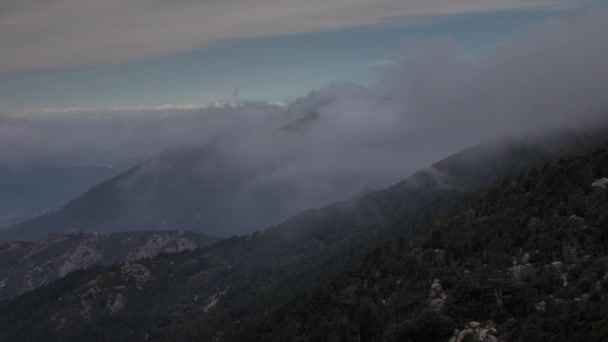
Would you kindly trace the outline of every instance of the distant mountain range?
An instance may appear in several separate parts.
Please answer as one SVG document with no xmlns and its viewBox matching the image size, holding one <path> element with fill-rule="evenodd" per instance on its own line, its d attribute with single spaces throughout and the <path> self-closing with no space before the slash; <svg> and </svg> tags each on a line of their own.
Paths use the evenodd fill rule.
<svg viewBox="0 0 608 342">
<path fill-rule="evenodd" d="M 284 204 L 290 189 L 269 189 L 255 198 L 241 198 L 239 192 L 242 182 L 248 180 L 249 175 L 239 169 L 231 167 L 212 146 L 193 146 L 166 151 L 126 172 L 95 186 L 57 211 L 46 214 L 0 232 L 0 239 L 9 240 L 38 239 L 53 231 L 74 230 L 105 232 L 166 229 L 183 229 L 219 235 L 251 231 L 262 228 L 281 219 L 285 211 Z"/>
<path fill-rule="evenodd" d="M 302 210 L 310 208 L 305 204 L 293 204 L 298 193 L 293 184 L 280 183 L 250 186 L 259 175 L 272 170 L 244 167 L 222 154 L 214 143 L 205 146 L 193 145 L 170 149 L 159 154 L 119 175 L 112 170 L 100 170 L 100 180 L 106 179 L 108 175 L 116 176 L 99 184 L 82 182 L 80 188 L 73 187 L 69 189 L 73 200 L 62 207 L 48 207 L 31 213 L 42 215 L 0 232 L 0 240 L 37 240 L 52 232 L 71 230 L 102 232 L 167 229 L 183 229 L 215 235 L 227 236 L 231 234 L 251 232 L 277 223 Z M 282 128 L 285 133 L 298 134 L 319 118 L 317 114 L 312 114 Z M 32 189 L 32 196 L 36 195 L 37 182 L 31 180 L 33 176 L 20 174 L 23 180 L 29 180 L 28 187 Z M 13 196 L 24 196 L 24 203 L 37 203 L 21 190 L 17 184 Z M 60 181 L 47 185 L 48 177 L 42 177 L 40 184 L 49 187 L 61 185 Z M 7 187 L 19 183 L 9 177 L 5 181 Z M 78 174 L 66 174 L 74 182 L 78 181 Z M 86 193 L 86 186 L 92 186 Z M 8 197 L 11 192 L 3 192 Z M 43 195 L 37 201 L 43 201 Z"/>
</svg>

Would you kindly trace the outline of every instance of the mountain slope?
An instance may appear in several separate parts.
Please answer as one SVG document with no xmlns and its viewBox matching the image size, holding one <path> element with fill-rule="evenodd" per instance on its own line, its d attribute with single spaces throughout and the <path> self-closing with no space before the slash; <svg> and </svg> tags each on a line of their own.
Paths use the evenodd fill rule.
<svg viewBox="0 0 608 342">
<path fill-rule="evenodd" d="M 116 340 L 148 337 L 153 340 L 198 339 L 230 339 L 245 323 L 254 321 L 326 279 L 353 266 L 369 249 L 395 237 L 406 236 L 429 224 L 447 210 L 456 206 L 470 193 L 506 175 L 517 173 L 567 152 L 555 145 L 553 150 L 544 150 L 525 144 L 519 145 L 481 146 L 459 153 L 388 189 L 375 192 L 319 210 L 307 212 L 261 233 L 228 239 L 210 247 L 191 252 L 159 257 L 109 268 L 79 272 L 3 304 L 0 311 L 7 314 L 0 319 L 0 327 L 14 327 L 3 338 L 29 338 L 42 335 L 59 340 L 102 338 Z M 87 314 L 87 319 L 81 320 L 83 309 Z M 563 146 L 571 146 L 569 139 Z M 100 323 L 107 329 L 99 330 Z"/>
<path fill-rule="evenodd" d="M 107 234 L 74 232 L 53 234 L 39 241 L 33 242 L 13 241 L 0 243 L 0 301 L 10 298 L 48 283 L 75 270 L 97 266 L 108 266 L 115 263 L 152 257 L 162 253 L 174 253 L 208 246 L 220 239 L 201 234 L 171 231 L 159 231 L 157 232 L 132 232 Z"/>
<path fill-rule="evenodd" d="M 0 232 L 0 240 L 24 240 L 41 238 L 51 232 L 70 230 L 105 232 L 164 229 L 185 229 L 220 236 L 227 236 L 237 233 L 250 233 L 286 219 L 298 212 L 315 207 L 322 203 L 332 203 L 327 194 L 316 196 L 314 187 L 307 183 L 305 190 L 294 180 L 275 179 L 260 181 L 267 174 L 271 174 L 275 166 L 263 164 L 253 166 L 238 160 L 223 150 L 225 146 L 218 143 L 204 146 L 189 146 L 166 151 L 124 173 L 97 185 L 59 210 L 36 218 Z M 534 160 L 565 152 L 572 146 L 583 149 L 586 143 L 592 146 L 602 139 L 602 129 L 587 135 L 562 133 L 541 138 L 541 142 L 509 143 L 513 146 L 520 145 L 508 153 L 526 153 L 525 146 L 535 146 L 536 151 L 528 151 L 532 160 L 504 158 L 515 168 Z M 499 147 L 492 145 L 478 148 L 458 156 L 457 160 L 448 158 L 453 179 L 460 177 L 456 168 L 463 168 L 462 172 L 468 172 L 476 160 L 491 157 L 494 150 L 501 151 Z M 472 179 L 459 179 L 457 186 L 465 187 L 495 176 L 482 173 L 501 168 L 492 165 L 487 171 L 482 169 L 477 173 L 471 173 Z M 345 176 L 336 181 L 342 187 L 355 189 L 355 181 Z M 303 129 L 317 118 L 313 115 L 293 124 Z M 286 134 L 297 134 L 298 130 L 288 127 L 281 130 Z"/>
<path fill-rule="evenodd" d="M 433 224 L 422 237 L 396 240 L 368 254 L 362 264 L 350 272 L 341 274 L 336 280 L 314 290 L 269 315 L 260 323 L 249 328 L 234 340 L 243 341 L 285 341 L 351 340 L 380 341 L 445 341 L 450 338 L 491 341 L 605 341 L 608 337 L 608 321 L 605 314 L 608 302 L 608 150 L 601 150 L 590 155 L 566 159 L 503 181 L 449 216 Z"/>
<path fill-rule="evenodd" d="M 222 236 L 253 231 L 281 221 L 292 215 L 313 205 L 292 200 L 299 194 L 296 185 L 279 182 L 268 184 L 257 184 L 255 178 L 269 170 L 246 167 L 226 156 L 213 144 L 205 146 L 187 146 L 166 151 L 120 175 L 94 187 L 59 210 L 28 221 L 0 233 L 0 239 L 9 240 L 37 239 L 53 231 L 74 230 L 106 232 L 163 229 L 184 229 Z"/>
</svg>

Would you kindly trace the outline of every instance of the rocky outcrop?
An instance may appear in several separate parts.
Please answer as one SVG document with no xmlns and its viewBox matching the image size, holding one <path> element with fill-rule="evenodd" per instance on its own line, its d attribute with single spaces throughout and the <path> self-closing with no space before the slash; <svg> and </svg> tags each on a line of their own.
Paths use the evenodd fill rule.
<svg viewBox="0 0 608 342">
<path fill-rule="evenodd" d="M 88 268 L 93 266 L 97 264 L 103 259 L 103 255 L 98 251 L 89 245 L 81 245 L 69 253 L 63 255 L 60 262 L 60 265 L 57 272 L 60 278 L 75 270 L 79 269 Z"/>
<path fill-rule="evenodd" d="M 11 263 L 4 263 L 0 269 L 0 301 L 10 298 L 43 285 L 76 270 L 98 266 L 105 266 L 130 260 L 152 257 L 160 253 L 174 253 L 207 246 L 219 240 L 206 235 L 177 231 L 117 233 L 113 234 L 105 233 L 86 233 L 75 231 L 54 233 L 36 242 L 0 242 L 0 259 L 16 261 Z M 142 271 L 138 273 L 133 270 L 133 274 L 138 274 L 135 278 L 141 280 L 146 278 L 146 272 Z"/>
<path fill-rule="evenodd" d="M 439 279 L 435 279 L 431 287 L 429 296 L 431 301 L 430 302 L 431 309 L 436 312 L 441 312 L 444 306 L 447 299 L 447 295 L 443 288 Z"/>
<path fill-rule="evenodd" d="M 107 311 L 108 310 L 109 310 L 111 315 L 113 315 L 124 309 L 126 304 L 126 299 L 124 295 L 120 294 L 118 294 L 109 297 L 106 306 Z"/>
<path fill-rule="evenodd" d="M 500 342 L 501 340 L 497 337 L 498 335 L 496 325 L 493 321 L 487 321 L 484 325 L 479 322 L 473 321 L 466 324 L 463 330 L 455 330 L 453 335 L 448 342 L 461 342 L 466 341 L 495 342 Z"/>
<path fill-rule="evenodd" d="M 603 178 L 595 181 L 590 185 L 595 188 L 599 188 L 608 189 L 608 178 Z"/>
<path fill-rule="evenodd" d="M 161 253 L 177 253 L 188 250 L 195 250 L 198 246 L 194 241 L 178 236 L 163 235 L 155 234 L 140 247 L 128 256 L 127 260 L 136 260 L 153 257 Z"/>
<path fill-rule="evenodd" d="M 208 304 L 206 304 L 203 308 L 204 312 L 207 312 L 214 308 L 217 304 L 219 300 L 227 291 L 222 291 L 215 294 L 208 299 Z"/>
<path fill-rule="evenodd" d="M 123 275 L 134 280 L 138 283 L 142 283 L 148 281 L 150 278 L 150 270 L 144 266 L 140 264 L 131 262 L 127 262 L 121 267 L 121 271 Z"/>
</svg>

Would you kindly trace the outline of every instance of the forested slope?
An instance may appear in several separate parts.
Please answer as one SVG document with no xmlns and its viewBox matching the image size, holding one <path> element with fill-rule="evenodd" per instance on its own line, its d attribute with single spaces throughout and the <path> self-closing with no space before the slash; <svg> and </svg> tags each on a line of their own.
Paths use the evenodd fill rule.
<svg viewBox="0 0 608 342">
<path fill-rule="evenodd" d="M 249 329 L 234 340 L 305 341 L 329 341 L 350 340 L 373 341 L 446 341 L 450 338 L 472 338 L 487 341 L 605 341 L 608 337 L 608 176 L 608 150 L 601 150 L 587 156 L 569 158 L 503 181 L 477 198 L 473 196 L 464 207 L 432 225 L 422 237 L 395 240 L 368 254 L 360 266 L 288 304 Z"/>
</svg>

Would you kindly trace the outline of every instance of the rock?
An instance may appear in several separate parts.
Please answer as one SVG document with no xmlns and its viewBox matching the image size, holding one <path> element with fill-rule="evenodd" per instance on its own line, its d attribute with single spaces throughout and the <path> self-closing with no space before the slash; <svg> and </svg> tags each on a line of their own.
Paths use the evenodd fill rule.
<svg viewBox="0 0 608 342">
<path fill-rule="evenodd" d="M 521 261 L 523 265 L 524 263 L 524 265 L 529 263 L 530 258 L 530 254 L 528 253 L 526 253 L 522 256 Z"/>
<path fill-rule="evenodd" d="M 61 257 L 61 265 L 58 269 L 58 275 L 62 277 L 73 271 L 80 269 L 87 268 L 91 267 L 98 264 L 103 258 L 103 255 L 89 245 L 83 245 L 80 245 L 74 250 L 71 253 L 65 254 Z"/>
<path fill-rule="evenodd" d="M 608 178 L 604 178 L 594 181 L 591 185 L 592 187 L 597 188 L 604 188 L 604 189 L 608 188 Z"/>
<path fill-rule="evenodd" d="M 496 337 L 497 333 L 494 321 L 487 321 L 484 325 L 479 322 L 473 321 L 468 323 L 462 331 L 456 329 L 453 334 L 449 341 L 452 342 L 461 342 L 467 340 L 471 340 L 485 342 L 497 342 L 500 340 Z"/>
<path fill-rule="evenodd" d="M 219 300 L 227 291 L 224 290 L 215 294 L 208 299 L 209 303 L 203 307 L 203 311 L 206 312 L 207 312 L 216 306 Z"/>
<path fill-rule="evenodd" d="M 580 223 L 584 222 L 584 219 L 576 215 L 571 215 L 569 218 L 569 220 L 576 222 L 580 222 Z"/>
<path fill-rule="evenodd" d="M 554 303 L 557 304 L 564 304 L 567 302 L 564 299 L 560 298 L 556 298 L 555 300 L 554 298 Z"/>
<path fill-rule="evenodd" d="M 536 311 L 540 312 L 544 312 L 546 309 L 546 302 L 544 301 L 542 301 L 535 305 L 535 307 Z"/>
<path fill-rule="evenodd" d="M 198 247 L 195 242 L 182 237 L 178 237 L 167 235 L 156 234 L 146 241 L 146 243 L 138 248 L 126 258 L 129 260 L 136 260 L 153 257 L 161 253 L 177 253 L 188 250 L 193 250 Z"/>
<path fill-rule="evenodd" d="M 474 335 L 474 333 L 473 329 L 469 328 L 462 330 L 455 341 L 460 342 L 462 341 L 469 335 Z"/>
<path fill-rule="evenodd" d="M 435 294 L 438 295 L 442 292 L 443 292 L 443 288 L 441 285 L 441 281 L 440 283 L 439 279 L 435 279 L 434 281 L 433 279 L 433 285 L 431 285 L 431 296 Z"/>
<path fill-rule="evenodd" d="M 122 294 L 118 294 L 113 297 L 114 298 L 109 298 L 106 305 L 106 309 L 110 310 L 110 312 L 112 315 L 124 309 L 126 303 L 126 299 Z"/>
<path fill-rule="evenodd" d="M 137 283 L 142 283 L 148 281 L 150 277 L 150 270 L 144 266 L 140 264 L 131 262 L 126 262 L 121 268 L 122 274 L 128 276 L 132 277 Z"/>
<path fill-rule="evenodd" d="M 447 294 L 445 292 L 442 287 L 439 279 L 435 279 L 431 287 L 429 296 L 431 300 L 430 302 L 430 306 L 433 311 L 440 312 L 444 308 L 445 302 L 447 298 Z"/>
<path fill-rule="evenodd" d="M 563 263 L 559 261 L 556 261 L 551 264 L 554 268 L 555 268 L 559 270 L 562 268 L 563 264 Z"/>
</svg>

